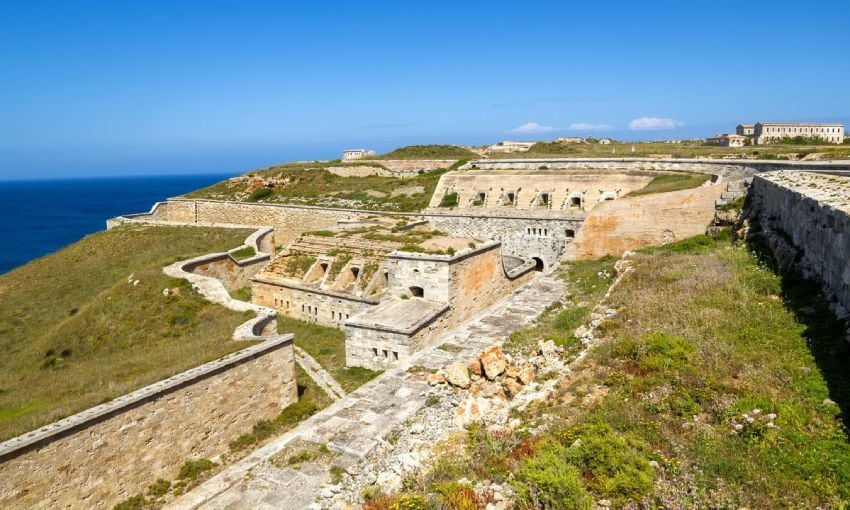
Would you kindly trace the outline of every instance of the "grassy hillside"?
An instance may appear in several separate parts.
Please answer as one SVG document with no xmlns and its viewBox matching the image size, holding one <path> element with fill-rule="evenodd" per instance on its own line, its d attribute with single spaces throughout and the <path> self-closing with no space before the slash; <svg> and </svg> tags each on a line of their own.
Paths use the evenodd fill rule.
<svg viewBox="0 0 850 510">
<path fill-rule="evenodd" d="M 385 154 L 380 155 L 375 159 L 472 159 L 480 157 L 471 151 L 462 147 L 451 145 L 412 145 L 399 148 Z"/>
<path fill-rule="evenodd" d="M 830 144 L 817 146 L 809 145 L 783 145 L 753 146 L 741 148 L 732 148 L 707 145 L 701 142 L 685 142 L 676 144 L 652 142 L 614 143 L 609 145 L 589 144 L 574 144 L 550 142 L 541 142 L 532 146 L 528 152 L 520 153 L 495 153 L 490 155 L 491 158 L 534 158 L 559 156 L 564 157 L 645 157 L 666 155 L 677 158 L 714 157 L 752 157 L 758 159 L 798 159 L 811 154 L 819 154 L 822 159 L 850 159 L 850 146 Z"/>
<path fill-rule="evenodd" d="M 0 438 L 4 440 L 246 346 L 229 341 L 234 328 L 247 317 L 208 302 L 192 290 L 185 280 L 169 278 L 160 271 L 164 265 L 205 253 L 230 249 L 240 244 L 251 231 L 226 229 L 126 226 L 93 235 L 0 277 Z M 164 288 L 180 290 L 164 297 Z"/>
<path fill-rule="evenodd" d="M 561 382 L 555 397 L 520 414 L 523 424 L 513 432 L 489 431 L 476 427 L 444 447 L 429 473 L 405 481 L 409 501 L 417 495 L 443 504 L 460 499 L 472 509 L 480 502 L 457 482 L 461 479 L 497 481 L 514 487 L 517 508 L 588 509 L 604 498 L 612 508 L 845 508 L 850 500 L 850 445 L 845 421 L 850 403 L 850 382 L 845 371 L 850 357 L 844 335 L 845 324 L 831 315 L 817 287 L 792 275 L 779 275 L 746 248 L 702 236 L 642 253 L 633 259 L 634 269 L 613 292 L 607 304 L 620 312 L 600 326 L 603 337 Z M 519 351 L 549 337 L 574 354 L 581 348 L 572 336 L 573 328 L 589 320 L 589 311 L 610 283 L 611 259 L 576 263 L 564 275 L 573 296 L 564 308 L 550 311 L 536 325 L 515 335 L 508 348 Z"/>
<path fill-rule="evenodd" d="M 437 183 L 444 171 L 425 173 L 409 178 L 396 178 L 375 176 L 363 177 L 341 177 L 323 169 L 324 165 L 313 163 L 293 163 L 273 167 L 248 174 L 274 183 L 274 188 L 260 198 L 251 197 L 247 191 L 249 185 L 247 181 L 234 184 L 227 181 L 187 194 L 188 198 L 204 198 L 220 200 L 246 200 L 267 203 L 281 203 L 387 211 L 415 212 L 427 207 Z"/>
</svg>

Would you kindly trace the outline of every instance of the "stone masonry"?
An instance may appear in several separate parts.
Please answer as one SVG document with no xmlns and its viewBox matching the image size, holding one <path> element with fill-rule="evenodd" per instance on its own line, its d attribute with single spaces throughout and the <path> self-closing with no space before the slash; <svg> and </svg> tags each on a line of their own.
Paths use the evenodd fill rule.
<svg viewBox="0 0 850 510">
<path fill-rule="evenodd" d="M 768 241 L 776 253 L 779 245 L 791 242 L 797 252 L 787 257 L 795 260 L 779 260 L 780 264 L 788 266 L 795 265 L 807 276 L 821 282 L 827 294 L 840 306 L 839 316 L 850 310 L 850 177 L 845 177 L 803 172 L 772 172 L 755 176 L 751 188 L 750 216 L 758 220 L 761 226 L 769 235 Z"/>
<path fill-rule="evenodd" d="M 259 419 L 273 419 L 284 407 L 297 400 L 292 343 L 292 335 L 287 335 L 246 349 L 180 374 L 4 443 L 0 444 L 0 508 L 110 508 L 113 504 L 141 491 L 157 478 L 172 479 L 181 465 L 188 459 L 210 458 L 228 451 L 228 444 L 240 434 L 249 430 Z"/>
</svg>

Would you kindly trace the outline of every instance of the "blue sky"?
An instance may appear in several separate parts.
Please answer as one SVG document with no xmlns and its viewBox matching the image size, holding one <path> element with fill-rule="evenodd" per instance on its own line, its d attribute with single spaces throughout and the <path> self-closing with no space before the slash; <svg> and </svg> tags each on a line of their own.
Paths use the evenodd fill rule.
<svg viewBox="0 0 850 510">
<path fill-rule="evenodd" d="M 721 4 L 706 2 L 569 2 L 431 1 L 427 2 L 106 1 L 0 0 L 0 178 L 181 173 L 233 173 L 292 159 L 333 158 L 345 147 L 364 146 L 382 151 L 410 143 L 484 144 L 503 139 L 549 139 L 557 136 L 592 135 L 631 139 L 702 137 L 733 129 L 738 122 L 764 120 L 850 121 L 850 2 L 755 1 Z"/>
</svg>

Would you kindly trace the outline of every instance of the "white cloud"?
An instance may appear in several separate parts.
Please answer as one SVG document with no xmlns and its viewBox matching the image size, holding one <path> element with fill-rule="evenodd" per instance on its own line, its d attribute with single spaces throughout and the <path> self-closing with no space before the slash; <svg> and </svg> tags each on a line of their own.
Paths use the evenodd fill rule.
<svg viewBox="0 0 850 510">
<path fill-rule="evenodd" d="M 629 122 L 628 126 L 630 130 L 638 131 L 649 130 L 659 130 L 674 129 L 683 126 L 684 124 L 677 120 L 668 118 L 648 117 L 640 117 Z"/>
<path fill-rule="evenodd" d="M 559 130 L 558 129 L 550 126 L 541 125 L 535 122 L 528 122 L 508 131 L 514 133 L 523 133 L 527 134 L 534 133 L 547 133 Z"/>
<path fill-rule="evenodd" d="M 605 124 L 596 124 L 580 122 L 578 123 L 572 123 L 568 128 L 569 130 L 588 131 L 602 131 L 611 130 L 612 126 Z"/>
</svg>

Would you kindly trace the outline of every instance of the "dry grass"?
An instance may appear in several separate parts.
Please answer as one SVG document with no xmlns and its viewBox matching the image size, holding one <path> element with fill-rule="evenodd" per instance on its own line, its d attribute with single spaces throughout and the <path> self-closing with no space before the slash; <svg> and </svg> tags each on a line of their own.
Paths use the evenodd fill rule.
<svg viewBox="0 0 850 510">
<path fill-rule="evenodd" d="M 461 443 L 436 456 L 429 473 L 405 481 L 406 490 L 439 502 L 436 486 L 462 478 L 500 480 L 517 488 L 516 508 L 583 508 L 600 499 L 609 499 L 615 508 L 845 508 L 850 500 L 850 444 L 844 422 L 850 403 L 850 381 L 846 376 L 850 347 L 844 340 L 846 324 L 832 316 L 817 286 L 794 275 L 781 275 L 745 247 L 733 246 L 727 238 L 697 237 L 660 248 L 645 250 L 633 259 L 634 269 L 613 292 L 608 303 L 620 312 L 600 325 L 603 338 L 563 381 L 559 393 L 548 402 L 526 408 L 520 416 L 524 424 L 514 433 L 492 433 L 474 426 Z M 606 265 L 600 261 L 576 263 L 566 274 L 575 300 L 564 309 L 550 310 L 536 325 L 515 336 L 514 348 L 533 343 L 537 339 L 562 336 L 556 323 L 579 300 L 595 301 L 597 279 L 593 272 Z M 574 315 L 562 321 L 572 328 Z"/>
<path fill-rule="evenodd" d="M 164 265 L 204 253 L 225 251 L 242 243 L 249 230 L 136 226 L 125 226 L 106 232 L 96 233 L 53 254 L 43 257 L 0 277 L 0 337 L 0 439 L 9 438 L 126 393 L 246 346 L 229 341 L 233 329 L 247 317 L 206 301 L 184 281 L 166 277 L 161 270 Z M 177 288 L 180 295 L 163 296 L 163 288 Z M 138 285 L 127 282 L 131 274 Z"/>
</svg>

